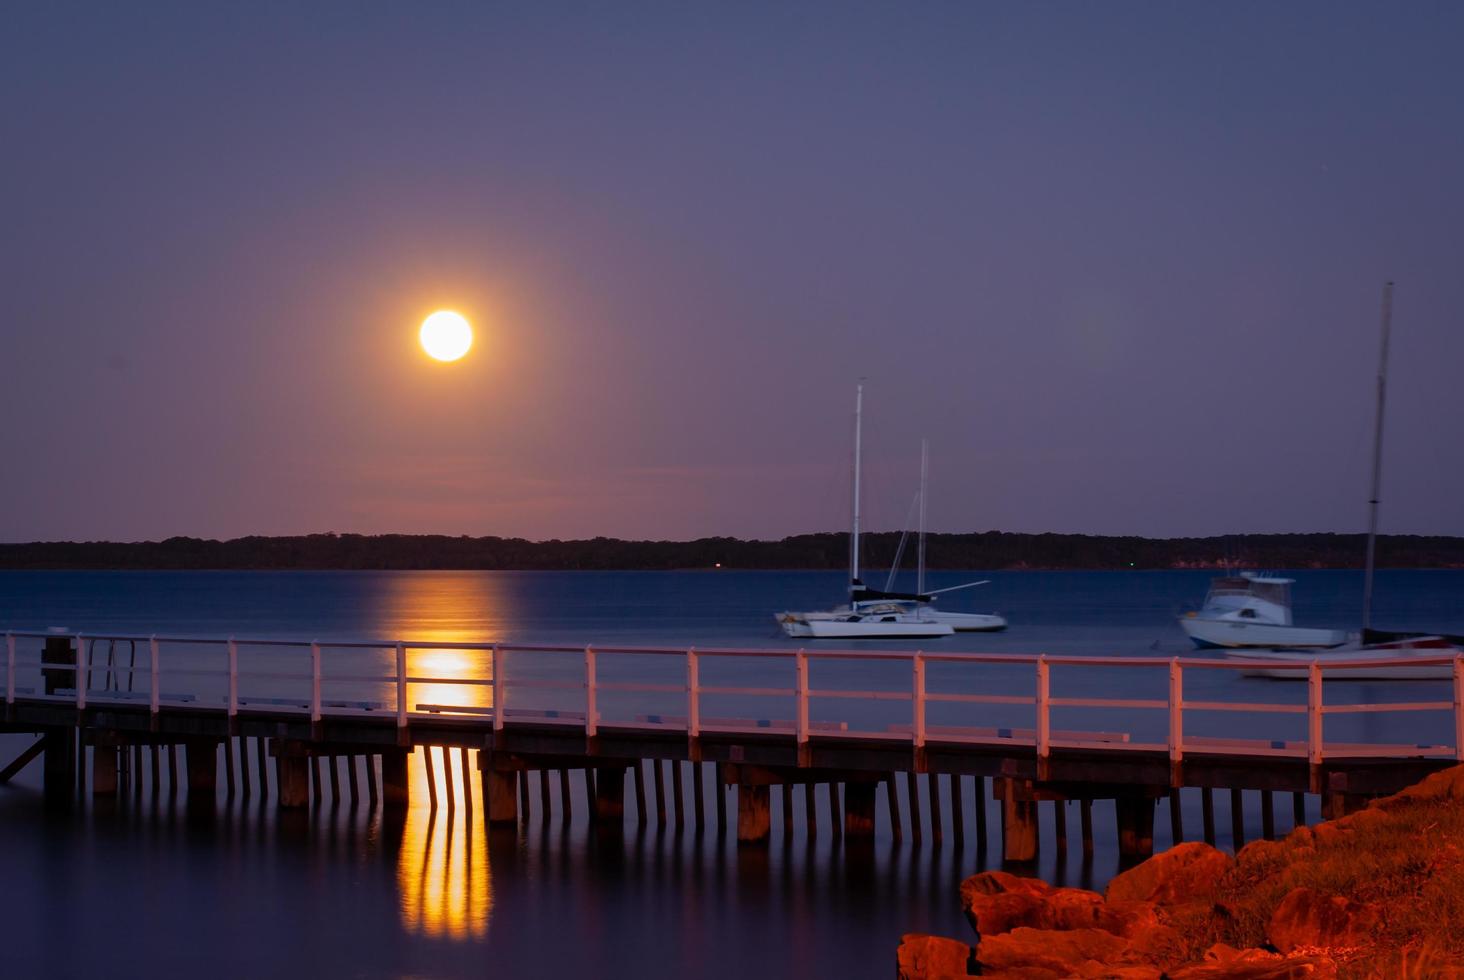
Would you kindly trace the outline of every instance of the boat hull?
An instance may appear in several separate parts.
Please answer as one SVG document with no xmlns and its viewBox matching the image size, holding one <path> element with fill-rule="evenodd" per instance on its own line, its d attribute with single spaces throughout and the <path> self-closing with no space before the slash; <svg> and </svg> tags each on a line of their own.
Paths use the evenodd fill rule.
<svg viewBox="0 0 1464 980">
<path fill-rule="evenodd" d="M 1349 649 L 1345 651 L 1334 650 L 1311 653 L 1283 651 L 1251 651 L 1237 655 L 1237 659 L 1248 661 L 1269 661 L 1275 666 L 1254 667 L 1243 670 L 1245 676 L 1306 681 L 1312 661 L 1325 666 L 1335 666 L 1352 661 L 1368 662 L 1370 666 L 1331 671 L 1325 675 L 1329 679 L 1384 680 L 1413 680 L 1450 679 L 1453 675 L 1452 664 L 1413 665 L 1402 663 L 1396 665 L 1375 663 L 1390 656 L 1405 660 L 1428 655 L 1434 651 L 1417 649 Z"/>
<path fill-rule="evenodd" d="M 921 614 L 921 618 L 928 618 L 935 622 L 948 625 L 958 632 L 994 632 L 1006 629 L 1008 624 L 1004 617 L 994 614 L 963 613 L 925 610 Z"/>
<path fill-rule="evenodd" d="M 795 638 L 834 639 L 849 639 L 870 638 L 903 639 L 937 638 L 951 635 L 956 631 L 948 624 L 932 622 L 904 621 L 876 621 L 818 616 L 804 616 L 786 613 L 775 617 L 785 634 Z"/>
<path fill-rule="evenodd" d="M 1349 634 L 1344 630 L 1309 628 L 1260 622 L 1209 619 L 1198 616 L 1189 616 L 1179 619 L 1181 627 L 1198 647 L 1234 649 L 1251 648 L 1269 649 L 1280 648 L 1311 648 L 1322 649 L 1339 646 L 1347 642 Z"/>
</svg>

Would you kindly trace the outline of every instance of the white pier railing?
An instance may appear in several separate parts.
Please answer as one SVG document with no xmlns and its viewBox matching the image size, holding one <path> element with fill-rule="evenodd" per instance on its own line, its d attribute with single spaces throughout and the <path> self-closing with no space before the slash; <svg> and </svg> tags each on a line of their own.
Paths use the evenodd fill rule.
<svg viewBox="0 0 1464 980">
<path fill-rule="evenodd" d="M 341 641 L 16 632 L 5 633 L 5 702 L 63 702 L 82 710 L 107 705 L 146 703 L 152 714 L 173 708 L 241 715 L 302 714 L 317 722 L 332 718 L 392 717 L 398 727 L 433 718 L 500 730 L 523 725 L 575 727 L 592 737 L 606 731 L 671 730 L 695 738 L 710 734 L 787 735 L 801 745 L 822 737 L 907 742 L 917 749 L 933 745 L 1029 745 L 1040 760 L 1059 748 L 1165 753 L 1176 763 L 1190 753 L 1293 757 L 1319 763 L 1330 757 L 1439 757 L 1464 760 L 1464 660 L 1450 654 L 1330 663 L 1324 656 L 1294 666 L 1305 685 L 1233 683 L 1248 670 L 1277 668 L 1275 660 L 1063 656 L 906 651 L 578 646 L 442 641 Z M 1409 682 L 1404 692 L 1424 699 L 1362 702 L 1324 698 L 1324 681 L 1379 667 L 1431 668 L 1443 677 Z M 1417 713 L 1433 716 L 1430 731 L 1449 734 L 1451 744 L 1429 744 L 1399 735 L 1408 725 L 1389 725 L 1390 740 L 1324 740 L 1324 719 L 1381 718 Z M 1218 726 L 1217 716 L 1237 715 L 1245 730 L 1208 735 L 1194 729 L 1197 714 Z M 1054 726 L 1054 715 L 1079 715 L 1082 729 Z M 729 701 L 752 707 L 721 714 L 711 704 Z M 1116 717 L 1120 731 L 1091 730 L 1091 724 Z M 1352 685 L 1335 689 L 1371 697 L 1375 688 Z M 812 684 L 813 669 L 845 683 Z M 1075 690 L 1054 695 L 1055 674 Z M 1257 691 L 1276 696 L 1254 701 Z"/>
</svg>

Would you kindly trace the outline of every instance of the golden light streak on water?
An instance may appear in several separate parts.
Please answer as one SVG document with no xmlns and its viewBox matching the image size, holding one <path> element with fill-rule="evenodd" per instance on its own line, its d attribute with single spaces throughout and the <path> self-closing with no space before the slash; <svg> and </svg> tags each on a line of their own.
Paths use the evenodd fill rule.
<svg viewBox="0 0 1464 980">
<path fill-rule="evenodd" d="M 410 757 L 409 771 L 411 804 L 404 829 L 398 863 L 397 878 L 403 929 L 427 938 L 459 941 L 482 938 L 487 934 L 492 908 L 492 888 L 481 795 L 477 786 L 477 751 L 468 752 L 468 790 L 471 806 L 465 805 L 461 750 L 448 750 L 448 772 L 443 771 L 443 752 L 439 747 L 431 749 L 439 803 L 435 810 L 430 807 L 424 748 L 420 747 Z M 445 779 L 452 779 L 456 806 L 447 808 Z"/>
<path fill-rule="evenodd" d="M 418 747 L 409 758 L 409 791 L 411 803 L 404 828 L 397 873 L 402 922 L 406 931 L 429 938 L 457 941 L 482 938 L 487 933 L 492 907 L 492 889 L 476 751 L 469 752 L 465 786 L 462 751 L 448 750 L 446 772 L 443 749 Z M 394 577 L 380 609 L 382 633 L 395 638 L 438 643 L 491 642 L 501 630 L 505 604 L 496 580 L 489 576 L 438 573 Z M 454 680 L 491 681 L 491 654 L 486 649 L 407 648 L 407 675 L 442 680 L 408 684 L 409 711 L 418 712 L 428 705 L 484 708 L 492 706 L 492 688 L 486 684 L 450 683 Z M 438 806 L 432 810 L 425 762 L 428 751 L 434 768 Z M 456 805 L 447 807 L 447 780 L 451 780 Z"/>
</svg>

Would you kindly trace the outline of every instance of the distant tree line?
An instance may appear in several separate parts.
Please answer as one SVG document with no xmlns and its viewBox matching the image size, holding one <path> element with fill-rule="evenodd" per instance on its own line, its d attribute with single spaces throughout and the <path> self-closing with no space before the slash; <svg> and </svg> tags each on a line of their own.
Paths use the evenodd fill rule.
<svg viewBox="0 0 1464 980">
<path fill-rule="evenodd" d="M 250 536 L 226 541 L 181 537 L 154 542 L 44 542 L 0 544 L 0 569 L 418 569 L 581 570 L 734 568 L 739 569 L 836 569 L 848 566 L 847 533 L 802 534 L 771 542 L 721 537 L 682 541 L 628 541 L 602 537 L 571 541 L 469 536 L 320 534 L 283 537 Z M 930 534 L 927 539 L 927 566 L 936 569 L 1154 569 L 1236 566 L 1246 568 L 1353 568 L 1363 563 L 1365 537 L 1360 534 L 1283 534 L 1161 539 L 1068 534 L 991 532 Z M 1378 559 L 1381 567 L 1464 568 L 1464 537 L 1388 535 L 1378 538 Z M 866 568 L 885 569 L 895 554 L 901 534 L 883 531 L 862 537 Z M 905 567 L 913 566 L 913 541 L 905 552 Z"/>
</svg>

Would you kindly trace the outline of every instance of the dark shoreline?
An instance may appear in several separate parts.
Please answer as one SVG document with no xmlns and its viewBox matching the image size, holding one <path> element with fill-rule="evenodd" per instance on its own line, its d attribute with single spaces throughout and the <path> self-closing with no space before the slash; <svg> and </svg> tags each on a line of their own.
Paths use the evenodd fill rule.
<svg viewBox="0 0 1464 980">
<path fill-rule="evenodd" d="M 707 538 L 690 541 L 629 541 L 605 538 L 572 541 L 433 535 L 365 535 L 251 536 L 224 541 L 181 537 L 155 542 L 43 542 L 0 544 L 0 570 L 604 570 L 834 570 L 847 564 L 848 535 L 844 533 L 803 534 L 775 541 Z M 1158 570 L 1225 567 L 1346 569 L 1361 568 L 1366 537 L 1361 534 L 1267 534 L 1158 539 L 1126 536 L 989 532 L 928 535 L 927 562 L 930 569 L 1035 570 Z M 1378 567 L 1428 569 L 1464 568 L 1464 536 L 1381 535 L 1378 540 Z M 862 536 L 863 553 L 872 567 L 887 567 L 898 547 L 899 532 L 878 532 Z"/>
</svg>

